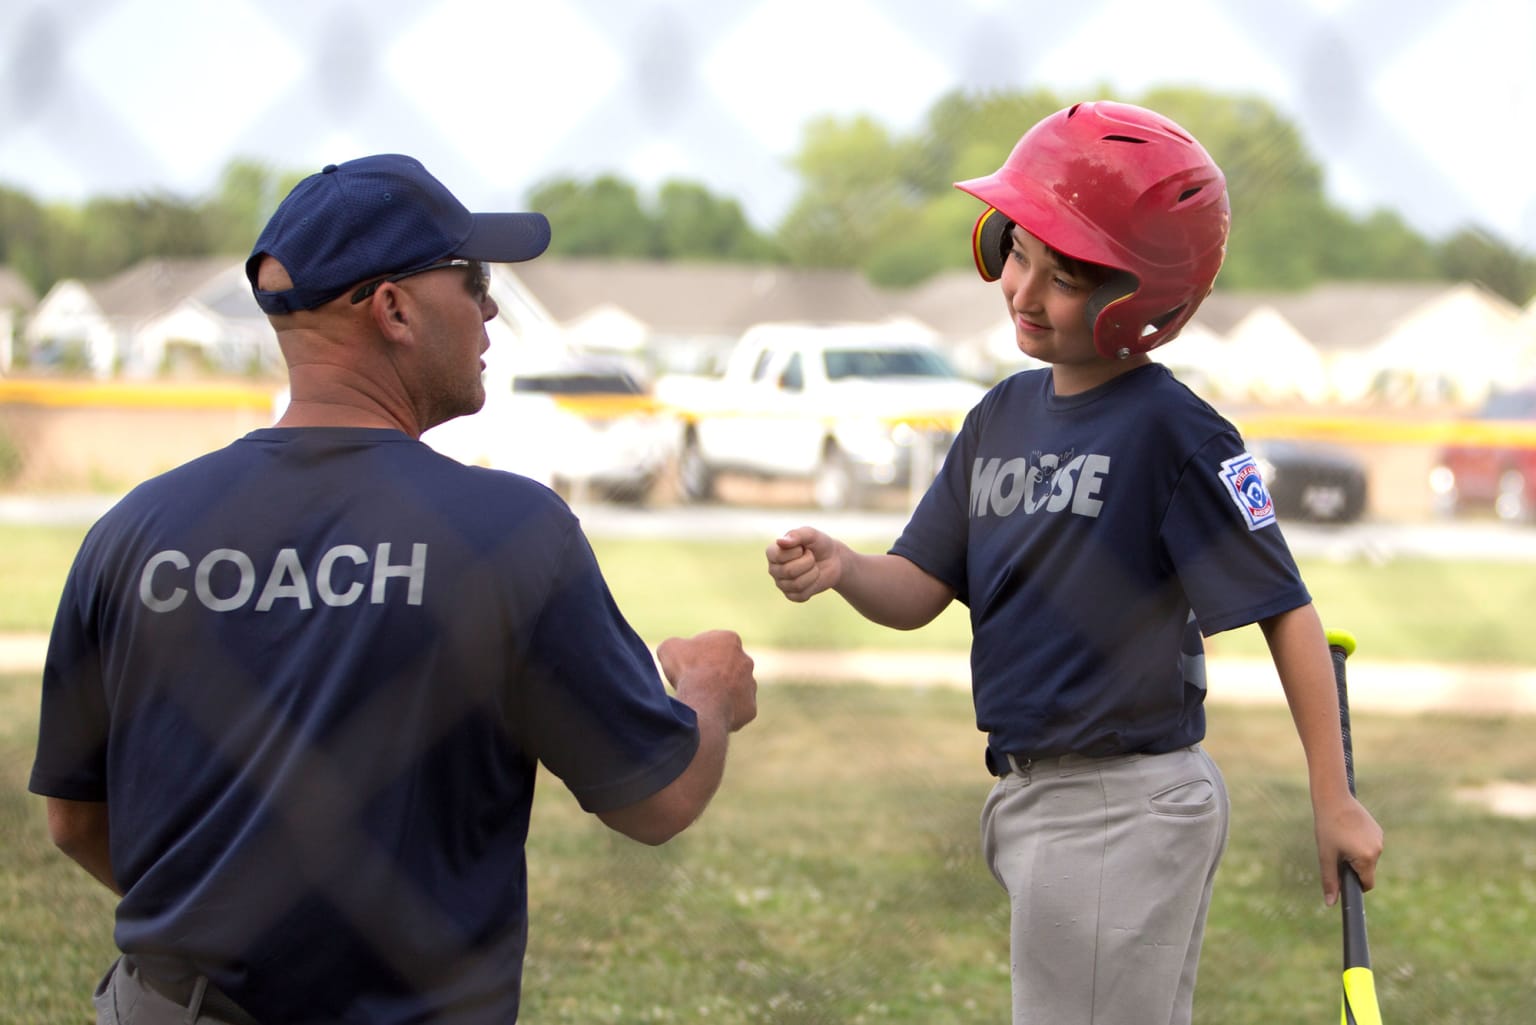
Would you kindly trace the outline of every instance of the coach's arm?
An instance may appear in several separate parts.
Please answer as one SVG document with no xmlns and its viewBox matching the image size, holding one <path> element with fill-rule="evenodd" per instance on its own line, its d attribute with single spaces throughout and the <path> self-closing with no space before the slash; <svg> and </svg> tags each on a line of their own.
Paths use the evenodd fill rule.
<svg viewBox="0 0 1536 1025">
<path fill-rule="evenodd" d="M 109 840 L 108 807 L 105 802 L 89 802 L 50 797 L 46 799 L 48 830 L 53 843 L 70 858 L 119 896 L 123 893 L 116 882 L 110 859 Z"/>
<path fill-rule="evenodd" d="M 756 716 L 756 685 L 753 661 L 743 650 L 739 636 L 732 631 L 710 630 L 688 639 L 670 638 L 657 647 L 657 656 L 667 680 L 673 685 L 677 698 L 695 711 L 701 740 L 692 762 L 675 781 L 634 805 L 598 814 L 606 826 L 638 841 L 652 845 L 664 843 L 693 823 L 712 799 L 722 779 L 725 766 L 729 735 L 751 722 Z"/>
</svg>

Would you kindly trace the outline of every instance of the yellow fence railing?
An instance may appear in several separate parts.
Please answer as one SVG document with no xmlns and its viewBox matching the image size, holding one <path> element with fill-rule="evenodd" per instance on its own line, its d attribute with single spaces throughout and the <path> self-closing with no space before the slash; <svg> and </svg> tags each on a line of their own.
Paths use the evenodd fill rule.
<svg viewBox="0 0 1536 1025">
<path fill-rule="evenodd" d="M 1507 447 L 1536 448 L 1536 421 L 1473 420 L 1446 418 L 1407 419 L 1400 417 L 1345 416 L 1324 414 L 1289 413 L 1248 415 L 1240 419 L 1239 426 L 1245 437 L 1306 439 L 1324 441 L 1366 443 L 1486 445 Z"/>
<path fill-rule="evenodd" d="M 0 404 L 26 404 L 57 407 L 271 410 L 278 387 L 271 384 L 144 381 L 140 382 L 33 379 L 0 379 Z"/>
<path fill-rule="evenodd" d="M 1344 443 L 1459 444 L 1536 448 L 1536 421 L 1473 420 L 1439 415 L 1416 419 L 1399 414 L 1383 415 L 1298 412 L 1250 412 L 1236 419 L 1245 437 L 1303 439 Z M 93 381 L 37 378 L 0 378 L 0 404 L 26 404 L 56 407 L 271 410 L 278 384 L 251 382 Z M 686 418 L 687 410 L 670 408 L 649 395 L 563 395 L 551 396 L 564 410 L 598 419 L 633 413 L 675 413 Z M 915 428 L 956 428 L 958 418 L 921 415 L 899 418 Z"/>
</svg>

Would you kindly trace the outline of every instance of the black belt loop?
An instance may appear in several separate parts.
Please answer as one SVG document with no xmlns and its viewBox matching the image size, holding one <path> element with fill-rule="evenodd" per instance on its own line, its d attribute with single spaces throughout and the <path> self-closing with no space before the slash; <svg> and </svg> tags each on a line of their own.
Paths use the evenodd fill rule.
<svg viewBox="0 0 1536 1025">
<path fill-rule="evenodd" d="M 1014 773 L 1028 777 L 1033 763 L 1031 758 L 1010 754 L 1001 754 L 988 747 L 985 752 L 985 763 L 988 770 L 995 777 L 1002 778 Z"/>
</svg>

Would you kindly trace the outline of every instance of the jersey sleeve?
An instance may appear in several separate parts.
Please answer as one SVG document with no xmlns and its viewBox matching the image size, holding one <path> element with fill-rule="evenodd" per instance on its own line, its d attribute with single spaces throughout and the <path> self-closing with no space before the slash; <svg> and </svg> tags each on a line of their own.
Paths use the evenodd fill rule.
<svg viewBox="0 0 1536 1025">
<path fill-rule="evenodd" d="M 29 781 L 29 790 L 39 795 L 79 801 L 106 801 L 107 795 L 106 774 L 108 715 L 97 634 L 85 620 L 80 595 L 80 568 L 78 560 L 65 585 L 51 634 L 43 672 L 37 753 Z"/>
<path fill-rule="evenodd" d="M 1202 445 L 1185 466 L 1176 487 L 1160 533 L 1203 634 L 1209 635 L 1253 623 L 1312 601 L 1275 517 L 1273 504 L 1256 463 L 1235 432 L 1223 432 Z"/>
<path fill-rule="evenodd" d="M 694 710 L 668 694 L 651 653 L 620 612 L 584 536 L 576 530 L 570 536 L 546 602 L 531 635 L 526 666 L 513 707 L 520 721 L 514 726 L 525 748 L 563 781 L 587 812 L 602 812 L 624 807 L 645 799 L 671 782 L 690 765 L 700 742 Z"/>
<path fill-rule="evenodd" d="M 913 512 L 903 531 L 889 551 L 908 560 L 955 591 L 957 600 L 970 606 L 970 585 L 968 565 L 970 481 L 969 474 L 980 426 L 981 405 L 969 412 L 938 473 Z"/>
</svg>

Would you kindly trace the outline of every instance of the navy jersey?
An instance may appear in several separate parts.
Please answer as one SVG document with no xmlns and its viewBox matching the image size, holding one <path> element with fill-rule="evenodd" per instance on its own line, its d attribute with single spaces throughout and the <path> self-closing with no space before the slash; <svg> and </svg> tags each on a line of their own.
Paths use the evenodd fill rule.
<svg viewBox="0 0 1536 1025">
<path fill-rule="evenodd" d="M 589 812 L 618 809 L 655 793 L 687 768 L 699 744 L 694 712 L 667 694 L 649 650 L 618 611 L 576 519 L 556 494 L 522 477 L 458 464 L 396 430 L 264 429 L 138 487 L 89 531 L 63 591 L 44 672 L 40 741 L 30 789 L 57 798 L 108 802 L 113 870 L 125 893 L 117 911 L 117 944 L 161 976 L 192 965 L 262 1021 L 507 1022 L 516 1018 L 526 933 L 525 841 L 538 763 L 560 778 Z"/>
<path fill-rule="evenodd" d="M 1311 601 L 1275 520 L 1266 489 L 1235 428 L 1154 362 L 1080 395 L 1056 396 L 1049 369 L 1018 373 L 999 384 L 971 411 L 937 478 L 892 550 L 947 584 L 969 608 L 973 634 L 971 661 L 977 721 L 995 755 L 1160 753 L 1196 743 L 1204 734 L 1202 673 L 1189 671 L 1189 658 L 1200 651 L 1198 632 L 1187 630 L 1192 615 L 1206 635 L 1260 620 Z"/>
</svg>

